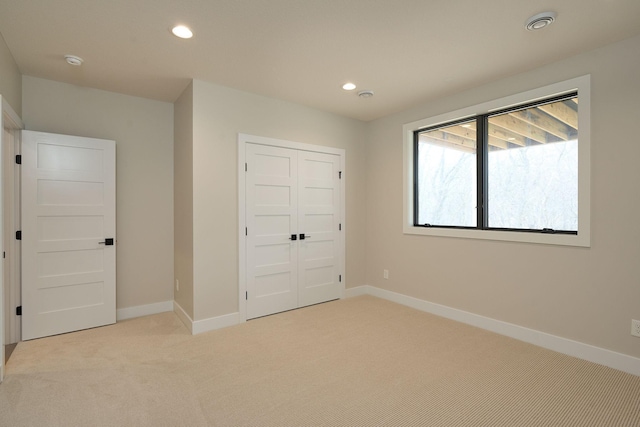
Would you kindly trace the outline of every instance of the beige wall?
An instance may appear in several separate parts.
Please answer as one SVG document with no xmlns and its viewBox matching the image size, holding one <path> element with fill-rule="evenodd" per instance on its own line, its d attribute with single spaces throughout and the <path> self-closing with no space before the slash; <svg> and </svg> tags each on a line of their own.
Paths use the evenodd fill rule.
<svg viewBox="0 0 640 427">
<path fill-rule="evenodd" d="M 2 35 L 0 33 L 0 95 L 6 99 L 16 113 L 21 117 L 22 111 L 22 76 L 12 55 L 8 48 Z"/>
<path fill-rule="evenodd" d="M 640 319 L 640 225 L 634 216 L 640 208 L 637 186 L 640 181 L 640 143 L 636 130 L 640 109 L 640 85 L 636 76 L 640 65 L 640 37 L 622 42 L 446 98 L 433 100 L 419 107 L 366 124 L 294 104 L 195 80 L 174 105 L 27 77 L 16 87 L 19 75 L 4 43 L 0 43 L 0 87 L 18 113 L 21 108 L 27 129 L 113 139 L 118 142 L 118 309 L 173 299 L 174 275 L 181 283 L 175 298 L 195 321 L 238 311 L 237 172 L 237 133 L 245 133 L 346 149 L 347 165 L 347 288 L 367 284 L 626 354 L 640 358 L 640 340 L 629 335 L 631 318 Z M 402 124 L 586 74 L 592 75 L 592 248 L 582 248 L 402 235 Z M 390 269 L 390 279 L 382 279 L 382 268 Z"/>
<path fill-rule="evenodd" d="M 193 81 L 193 209 L 194 321 L 238 312 L 238 235 L 237 140 L 238 133 L 243 133 L 314 144 L 346 149 L 347 206 L 346 255 L 346 284 L 350 287 L 364 284 L 365 200 L 364 187 L 364 123 L 290 103 L 199 81 Z"/>
<path fill-rule="evenodd" d="M 367 130 L 367 264 L 366 282 L 371 285 L 640 358 L 640 339 L 630 336 L 631 318 L 640 319 L 640 234 L 638 185 L 640 181 L 640 139 L 637 131 L 640 114 L 640 82 L 637 77 L 640 66 L 640 36 L 447 98 L 434 100 L 420 107 L 369 123 Z M 591 74 L 592 94 L 591 124 L 592 158 L 592 201 L 591 248 L 582 248 L 407 235 L 402 234 L 402 124 L 586 74 Z M 382 268 L 390 269 L 390 279 L 382 279 Z"/>
<path fill-rule="evenodd" d="M 117 161 L 117 308 L 125 308 L 173 300 L 173 104 L 155 101 L 23 76 L 23 119 L 26 129 L 115 140 Z"/>
<path fill-rule="evenodd" d="M 180 282 L 179 288 L 174 291 L 175 300 L 190 317 L 194 319 L 193 264 L 193 128 L 193 84 L 191 83 L 174 104 L 174 243 L 174 262 L 175 276 Z"/>
</svg>

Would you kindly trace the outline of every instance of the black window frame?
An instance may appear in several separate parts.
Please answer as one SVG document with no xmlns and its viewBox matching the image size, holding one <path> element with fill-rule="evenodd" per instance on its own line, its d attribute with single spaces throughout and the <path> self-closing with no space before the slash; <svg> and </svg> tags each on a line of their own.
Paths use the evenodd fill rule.
<svg viewBox="0 0 640 427">
<path fill-rule="evenodd" d="M 548 228 L 536 229 L 493 227 L 488 227 L 488 139 L 488 122 L 490 117 L 521 110 L 562 101 L 578 97 L 578 91 L 572 91 L 563 94 L 523 103 L 508 107 L 431 126 L 415 129 L 413 133 L 413 227 L 450 229 L 499 231 L 552 234 L 578 235 L 578 230 L 557 230 Z M 420 134 L 426 132 L 475 121 L 476 129 L 476 227 L 466 226 L 423 224 L 418 224 L 419 212 L 419 161 L 418 150 Z"/>
</svg>

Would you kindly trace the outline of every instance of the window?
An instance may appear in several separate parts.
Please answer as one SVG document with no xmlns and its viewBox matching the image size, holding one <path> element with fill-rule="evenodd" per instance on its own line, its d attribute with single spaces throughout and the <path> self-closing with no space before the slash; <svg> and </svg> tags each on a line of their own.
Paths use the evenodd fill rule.
<svg viewBox="0 0 640 427">
<path fill-rule="evenodd" d="M 473 107 L 467 110 L 481 112 L 471 115 L 464 110 L 405 125 L 405 233 L 585 246 L 589 246 L 589 80 L 588 76 Z"/>
<path fill-rule="evenodd" d="M 467 121 L 460 123 L 452 123 L 431 129 L 415 131 L 415 185 L 414 189 L 415 205 L 414 225 L 421 226 L 477 227 L 476 205 L 477 201 L 477 150 L 475 121 Z"/>
</svg>

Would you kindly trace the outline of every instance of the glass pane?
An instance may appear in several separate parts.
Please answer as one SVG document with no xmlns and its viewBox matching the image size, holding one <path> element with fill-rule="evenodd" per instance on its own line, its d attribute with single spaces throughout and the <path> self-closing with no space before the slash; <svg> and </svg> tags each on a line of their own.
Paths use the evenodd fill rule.
<svg viewBox="0 0 640 427">
<path fill-rule="evenodd" d="M 418 193 L 417 202 L 418 213 L 416 223 L 422 225 L 457 226 L 476 227 L 476 140 L 475 121 L 473 121 L 426 131 L 420 133 L 418 143 L 417 189 Z"/>
<path fill-rule="evenodd" d="M 578 231 L 578 147 L 577 98 L 574 98 L 489 117 L 488 129 L 489 139 L 488 170 L 488 226 L 494 228 L 533 229 L 549 229 L 567 231 Z"/>
</svg>

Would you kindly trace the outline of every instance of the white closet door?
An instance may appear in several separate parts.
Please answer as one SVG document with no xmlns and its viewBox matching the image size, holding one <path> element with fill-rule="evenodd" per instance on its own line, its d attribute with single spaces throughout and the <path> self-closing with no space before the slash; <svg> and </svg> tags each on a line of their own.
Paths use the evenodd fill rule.
<svg viewBox="0 0 640 427">
<path fill-rule="evenodd" d="M 22 323 L 24 340 L 110 324 L 116 321 L 115 245 L 115 142 L 111 141 L 27 131 L 22 132 Z"/>
<path fill-rule="evenodd" d="M 298 155 L 299 172 L 298 225 L 300 236 L 305 238 L 299 240 L 299 307 L 305 306 L 340 298 L 341 292 L 341 285 L 339 281 L 340 263 L 340 182 L 339 178 L 340 166 L 340 157 L 335 155 L 304 151 L 300 151 Z"/>
<path fill-rule="evenodd" d="M 246 303 L 247 319 L 253 318 L 340 298 L 342 287 L 340 282 L 341 254 L 340 218 L 341 214 L 340 173 L 341 157 L 337 155 L 248 143 L 245 148 L 246 169 L 245 176 L 246 250 Z"/>
<path fill-rule="evenodd" d="M 246 271 L 247 285 L 247 318 L 249 319 L 292 309 L 298 306 L 297 206 L 298 190 L 297 176 L 298 172 L 297 151 L 289 149 L 252 144 L 246 144 L 246 196 L 247 254 Z M 296 236 L 296 240 L 292 240 L 292 235 Z"/>
</svg>

